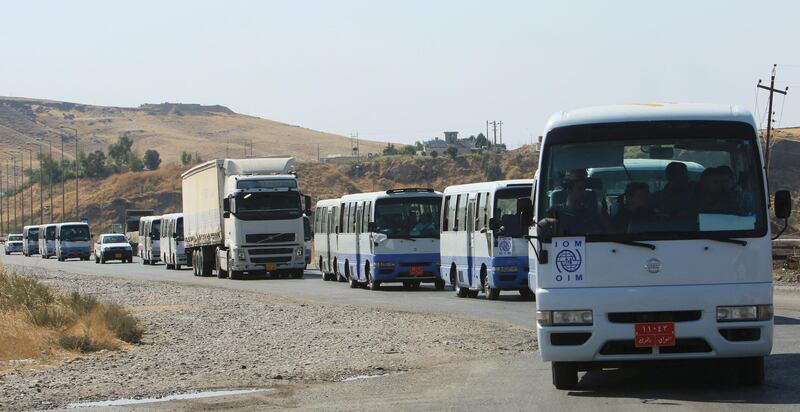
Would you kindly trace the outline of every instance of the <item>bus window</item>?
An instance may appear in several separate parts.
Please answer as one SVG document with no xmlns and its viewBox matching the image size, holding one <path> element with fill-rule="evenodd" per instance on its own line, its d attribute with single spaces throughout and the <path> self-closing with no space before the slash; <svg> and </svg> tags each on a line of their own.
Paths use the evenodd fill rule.
<svg viewBox="0 0 800 412">
<path fill-rule="evenodd" d="M 371 211 L 371 202 L 365 202 L 364 209 L 362 216 L 362 230 L 361 228 L 362 233 L 367 233 L 369 230 L 369 223 Z"/>
<path fill-rule="evenodd" d="M 443 212 L 442 217 L 443 215 L 441 230 L 443 232 L 450 231 L 451 227 L 449 226 L 453 218 L 450 214 L 450 210 L 451 196 L 446 196 L 445 198 Z"/>
<path fill-rule="evenodd" d="M 484 209 L 486 195 L 483 193 L 478 193 L 476 203 L 475 222 L 476 220 L 474 230 L 479 232 L 483 228 L 484 224 L 483 217 L 483 207 Z"/>
<path fill-rule="evenodd" d="M 468 194 L 459 195 L 459 200 L 457 212 L 457 226 L 456 230 L 463 231 L 461 230 L 466 230 L 466 213 L 468 201 Z"/>
</svg>

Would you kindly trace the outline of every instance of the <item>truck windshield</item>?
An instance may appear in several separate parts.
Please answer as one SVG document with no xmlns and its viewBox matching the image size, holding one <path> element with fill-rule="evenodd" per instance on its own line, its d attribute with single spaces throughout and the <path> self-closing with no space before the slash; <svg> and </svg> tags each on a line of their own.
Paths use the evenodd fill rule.
<svg viewBox="0 0 800 412">
<path fill-rule="evenodd" d="M 765 235 L 767 218 L 760 162 L 753 128 L 743 123 L 725 122 L 654 122 L 650 123 L 620 123 L 599 127 L 573 126 L 552 130 L 548 137 L 543 157 L 538 216 L 555 219 L 555 236 L 587 236 L 588 241 L 722 237 L 759 237 Z"/>
<path fill-rule="evenodd" d="M 183 219 L 182 217 L 177 219 L 175 231 L 176 237 L 174 238 L 178 241 L 180 241 L 184 240 L 183 227 Z"/>
<path fill-rule="evenodd" d="M 500 236 L 520 238 L 523 234 L 523 230 L 521 222 L 520 210 L 517 207 L 519 198 L 530 199 L 532 186 L 516 188 L 510 188 L 499 190 L 495 193 L 494 202 L 494 217 L 500 225 L 501 229 L 498 234 Z"/>
<path fill-rule="evenodd" d="M 127 243 L 127 241 L 125 237 L 121 235 L 115 235 L 111 236 L 105 236 L 102 241 L 102 243 L 106 244 L 113 243 Z"/>
<path fill-rule="evenodd" d="M 262 220 L 295 219 L 301 217 L 303 212 L 302 211 L 299 192 L 294 191 L 290 192 L 269 192 L 247 193 L 237 193 L 234 201 L 235 205 L 234 209 L 237 217 L 244 220 Z"/>
<path fill-rule="evenodd" d="M 45 229 L 45 239 L 48 240 L 55 240 L 56 228 L 55 226 L 50 226 Z"/>
<path fill-rule="evenodd" d="M 88 226 L 82 225 L 75 225 L 71 226 L 61 226 L 61 241 L 88 241 L 90 237 L 89 229 Z"/>
<path fill-rule="evenodd" d="M 441 199 L 437 197 L 405 197 L 377 199 L 374 213 L 375 231 L 386 235 L 390 238 L 439 238 L 438 226 L 441 204 Z"/>
</svg>

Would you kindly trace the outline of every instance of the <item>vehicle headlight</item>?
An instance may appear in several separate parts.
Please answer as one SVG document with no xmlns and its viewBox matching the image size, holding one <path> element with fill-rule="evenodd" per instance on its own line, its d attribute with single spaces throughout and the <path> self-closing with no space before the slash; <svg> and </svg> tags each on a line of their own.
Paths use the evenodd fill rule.
<svg viewBox="0 0 800 412">
<path fill-rule="evenodd" d="M 493 269 L 494 272 L 514 272 L 514 273 L 518 272 L 518 266 L 494 266 Z"/>
<path fill-rule="evenodd" d="M 373 265 L 378 268 L 385 267 L 383 268 L 389 267 L 393 267 L 396 265 L 395 262 L 383 261 L 385 262 L 374 262 Z"/>
<path fill-rule="evenodd" d="M 748 305 L 746 306 L 718 306 L 716 309 L 718 322 L 756 321 L 764 321 L 772 319 L 773 315 L 773 305 Z"/>
<path fill-rule="evenodd" d="M 241 260 L 245 260 L 246 258 L 245 253 L 245 249 L 241 248 L 236 248 L 238 249 L 234 249 L 234 257 L 235 255 L 237 259 Z"/>
<path fill-rule="evenodd" d="M 558 311 L 548 311 L 537 311 L 537 316 L 539 325 L 544 326 L 562 326 L 585 325 L 593 325 L 593 314 L 591 310 L 580 310 Z"/>
<path fill-rule="evenodd" d="M 295 252 L 297 257 L 303 256 L 304 250 L 304 248 L 297 248 Z"/>
</svg>

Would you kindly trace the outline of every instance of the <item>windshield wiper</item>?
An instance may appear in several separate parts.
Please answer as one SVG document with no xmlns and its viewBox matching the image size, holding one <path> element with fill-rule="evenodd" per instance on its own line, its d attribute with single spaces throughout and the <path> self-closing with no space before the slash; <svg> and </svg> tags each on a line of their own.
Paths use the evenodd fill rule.
<svg viewBox="0 0 800 412">
<path fill-rule="evenodd" d="M 409 236 L 393 236 L 392 238 L 402 239 L 405 240 L 416 241 L 416 239 Z"/>
<path fill-rule="evenodd" d="M 716 241 L 724 243 L 736 244 L 741 246 L 745 246 L 747 245 L 747 241 L 736 239 L 721 237 L 707 237 L 706 240 Z"/>
<path fill-rule="evenodd" d="M 638 247 L 647 248 L 651 250 L 655 250 L 657 248 L 654 244 L 642 242 L 634 241 L 617 240 L 613 240 L 610 242 Z"/>
</svg>

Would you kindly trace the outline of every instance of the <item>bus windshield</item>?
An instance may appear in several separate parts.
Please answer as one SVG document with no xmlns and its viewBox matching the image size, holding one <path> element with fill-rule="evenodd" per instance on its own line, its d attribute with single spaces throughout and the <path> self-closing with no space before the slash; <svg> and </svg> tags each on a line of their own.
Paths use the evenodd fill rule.
<svg viewBox="0 0 800 412">
<path fill-rule="evenodd" d="M 532 186 L 502 189 L 496 192 L 494 198 L 494 217 L 501 226 L 498 235 L 502 236 L 519 238 L 523 236 L 523 229 L 520 215 L 522 211 L 517 208 L 518 204 L 517 200 L 521 198 L 529 199 L 531 195 Z"/>
<path fill-rule="evenodd" d="M 55 226 L 50 226 L 45 229 L 45 239 L 48 240 L 55 240 L 56 228 Z"/>
<path fill-rule="evenodd" d="M 161 220 L 153 220 L 151 226 L 150 231 L 150 235 L 157 239 L 161 237 L 160 230 Z"/>
<path fill-rule="evenodd" d="M 180 241 L 184 240 L 183 227 L 183 218 L 181 217 L 177 219 L 176 223 L 175 234 L 175 240 Z"/>
<path fill-rule="evenodd" d="M 593 131 L 583 126 L 566 127 L 554 130 L 553 143 L 546 148 L 543 157 L 538 216 L 554 219 L 554 236 L 587 236 L 587 240 L 706 238 L 711 237 L 760 237 L 766 234 L 767 219 L 760 160 L 753 130 L 751 126 L 742 127 L 710 125 L 705 122 L 681 122 L 681 127 L 664 122 L 645 125 L 635 123 L 629 129 L 624 122 L 604 129 L 592 136 Z"/>
<path fill-rule="evenodd" d="M 388 238 L 439 238 L 438 224 L 440 215 L 441 199 L 436 197 L 405 197 L 403 198 L 395 198 L 377 199 L 374 214 L 375 232 L 386 234 Z"/>
<path fill-rule="evenodd" d="M 90 237 L 89 229 L 88 226 L 82 225 L 76 225 L 72 226 L 61 226 L 61 241 L 88 241 Z"/>
<path fill-rule="evenodd" d="M 238 193 L 234 199 L 234 210 L 237 217 L 243 220 L 262 220 L 295 219 L 301 217 L 303 212 L 301 206 L 300 196 L 298 192 L 293 191 L 291 192 L 268 192 L 246 193 Z"/>
<path fill-rule="evenodd" d="M 38 241 L 38 235 L 39 229 L 37 228 L 32 228 L 28 230 L 28 240 L 31 241 Z"/>
</svg>

